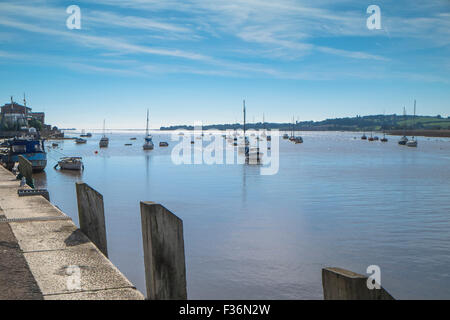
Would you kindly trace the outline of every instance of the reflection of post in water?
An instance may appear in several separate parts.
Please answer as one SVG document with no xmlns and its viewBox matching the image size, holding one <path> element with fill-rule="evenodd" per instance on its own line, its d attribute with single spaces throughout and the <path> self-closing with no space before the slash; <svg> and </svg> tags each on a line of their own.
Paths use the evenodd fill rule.
<svg viewBox="0 0 450 320">
<path fill-rule="evenodd" d="M 150 160 L 150 156 L 151 155 L 147 154 L 145 156 L 145 160 L 146 176 L 146 183 L 145 181 L 147 188 L 149 185 L 149 174 L 150 168 L 149 170 Z"/>
<path fill-rule="evenodd" d="M 34 179 L 35 187 L 39 189 L 46 189 L 47 187 L 47 176 L 45 171 L 42 171 L 34 174 Z"/>
</svg>

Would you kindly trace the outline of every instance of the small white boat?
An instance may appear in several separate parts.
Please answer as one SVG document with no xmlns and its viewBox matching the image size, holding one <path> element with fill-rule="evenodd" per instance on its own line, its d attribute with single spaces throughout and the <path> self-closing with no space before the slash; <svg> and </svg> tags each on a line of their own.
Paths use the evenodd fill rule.
<svg viewBox="0 0 450 320">
<path fill-rule="evenodd" d="M 57 166 L 59 166 L 61 170 L 80 170 L 84 169 L 84 166 L 82 162 L 82 158 L 80 157 L 62 157 L 54 167 L 56 170 Z"/>
<path fill-rule="evenodd" d="M 414 136 L 412 139 L 406 142 L 406 146 L 411 147 L 417 147 L 418 143 L 416 139 L 414 139 Z"/>
</svg>

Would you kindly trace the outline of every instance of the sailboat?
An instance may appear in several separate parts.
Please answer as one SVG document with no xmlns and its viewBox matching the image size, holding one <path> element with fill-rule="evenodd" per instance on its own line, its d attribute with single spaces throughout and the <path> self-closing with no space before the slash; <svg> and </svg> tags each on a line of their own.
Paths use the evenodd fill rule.
<svg viewBox="0 0 450 320">
<path fill-rule="evenodd" d="M 399 145 L 406 145 L 407 141 L 408 143 L 408 138 L 406 136 L 406 111 L 405 106 L 403 112 L 404 120 L 404 124 L 403 131 L 404 135 L 403 136 L 398 142 Z"/>
<path fill-rule="evenodd" d="M 365 131 L 361 137 L 362 140 L 367 140 L 367 136 L 365 135 Z"/>
<path fill-rule="evenodd" d="M 146 129 L 146 133 L 145 142 L 143 146 L 143 150 L 152 150 L 154 147 L 153 140 L 152 142 L 152 137 L 149 133 L 148 131 L 149 117 L 149 111 L 147 108 L 147 116 Z"/>
<path fill-rule="evenodd" d="M 380 139 L 381 142 L 386 142 L 389 140 L 386 138 L 385 131 L 385 113 L 383 116 L 383 138 Z"/>
<path fill-rule="evenodd" d="M 246 113 L 245 100 L 243 100 L 243 121 L 244 119 L 243 128 L 244 134 L 243 139 L 244 137 L 244 142 L 239 145 L 238 148 L 238 152 L 243 153 L 247 153 L 248 145 L 249 145 L 249 141 L 246 135 Z M 237 145 L 237 138 L 235 138 L 235 145 Z"/>
<path fill-rule="evenodd" d="M 293 115 L 292 127 L 291 132 L 291 136 L 289 137 L 289 141 L 294 141 L 295 138 L 294 133 L 294 117 Z"/>
<path fill-rule="evenodd" d="M 99 146 L 100 148 L 107 147 L 108 147 L 109 143 L 109 139 L 110 138 L 106 137 L 105 132 L 105 121 L 104 119 L 103 128 L 103 135 L 101 139 L 100 138 Z"/>
<path fill-rule="evenodd" d="M 295 133 L 295 129 L 294 131 L 294 137 L 293 142 L 296 144 L 303 143 L 303 140 L 301 136 L 296 136 Z"/>
<path fill-rule="evenodd" d="M 412 139 L 406 142 L 406 146 L 411 147 L 417 147 L 418 143 L 414 136 L 412 136 Z M 413 125 L 413 130 L 415 129 L 415 125 L 416 109 L 416 100 L 414 100 L 414 108 Z"/>
</svg>

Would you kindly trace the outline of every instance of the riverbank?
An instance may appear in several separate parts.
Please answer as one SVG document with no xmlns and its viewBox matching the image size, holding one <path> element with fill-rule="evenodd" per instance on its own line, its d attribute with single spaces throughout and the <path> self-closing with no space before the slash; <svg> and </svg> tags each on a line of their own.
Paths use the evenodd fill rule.
<svg viewBox="0 0 450 320">
<path fill-rule="evenodd" d="M 407 131 L 401 130 L 391 130 L 386 132 L 390 135 L 402 136 L 404 135 L 409 136 L 415 136 L 436 137 L 450 137 L 450 130 L 405 130 Z"/>
<path fill-rule="evenodd" d="M 43 197 L 38 195 L 19 197 L 18 192 L 20 185 L 13 174 L 4 168 L 0 166 L 0 250 L 2 258 L 0 260 L 0 299 L 94 300 L 105 299 L 134 300 L 141 300 L 145 298 L 135 287 L 99 250 L 75 225 L 70 218 Z"/>
</svg>

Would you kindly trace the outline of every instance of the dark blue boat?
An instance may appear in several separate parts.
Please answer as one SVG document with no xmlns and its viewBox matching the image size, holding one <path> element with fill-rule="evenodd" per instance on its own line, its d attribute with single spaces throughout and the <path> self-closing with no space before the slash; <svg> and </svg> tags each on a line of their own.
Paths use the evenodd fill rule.
<svg viewBox="0 0 450 320">
<path fill-rule="evenodd" d="M 8 150 L 1 155 L 1 160 L 10 171 L 14 166 L 15 162 L 18 162 L 18 156 L 22 155 L 32 163 L 33 171 L 36 172 L 42 171 L 45 169 L 47 162 L 46 154 L 44 146 L 44 140 L 36 139 L 16 138 L 5 141 L 4 145 L 2 146 Z"/>
</svg>

